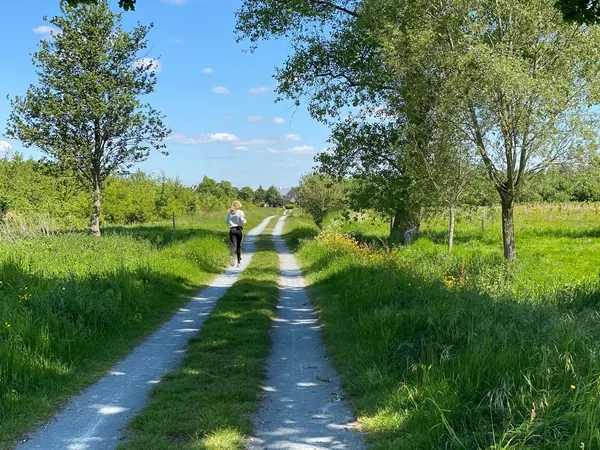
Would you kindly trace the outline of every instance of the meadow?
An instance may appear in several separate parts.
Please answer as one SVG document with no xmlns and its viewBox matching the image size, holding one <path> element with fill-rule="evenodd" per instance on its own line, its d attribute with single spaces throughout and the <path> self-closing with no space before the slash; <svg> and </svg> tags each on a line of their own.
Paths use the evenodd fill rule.
<svg viewBox="0 0 600 450">
<path fill-rule="evenodd" d="M 0 449 L 12 448 L 15 442 L 52 414 L 69 397 L 102 375 L 203 286 L 223 270 L 228 260 L 227 229 L 224 222 L 224 213 L 204 213 L 178 220 L 177 234 L 173 236 L 170 222 L 135 226 L 105 228 L 103 238 L 92 238 L 82 231 L 0 241 Z M 248 210 L 248 230 L 274 211 L 267 209 Z"/>
<path fill-rule="evenodd" d="M 600 230 L 598 205 L 520 205 L 516 214 L 518 261 L 512 265 L 503 261 L 498 210 L 488 211 L 485 230 L 481 229 L 481 211 L 461 211 L 458 218 L 455 250 L 450 253 L 446 247 L 446 217 L 430 215 L 423 224 L 421 237 L 410 247 L 386 248 L 387 223 L 368 217 L 348 221 L 336 216 L 328 218 L 324 231 L 319 234 L 308 219 L 297 215 L 288 222 L 288 242 L 297 250 L 323 323 L 324 337 L 332 357 L 344 380 L 344 385 L 372 449 L 600 449 L 600 279 Z"/>
</svg>

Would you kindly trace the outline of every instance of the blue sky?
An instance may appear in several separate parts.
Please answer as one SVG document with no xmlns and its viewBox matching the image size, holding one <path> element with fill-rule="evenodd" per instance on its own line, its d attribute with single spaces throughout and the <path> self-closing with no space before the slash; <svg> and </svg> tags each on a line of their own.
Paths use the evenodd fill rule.
<svg viewBox="0 0 600 450">
<path fill-rule="evenodd" d="M 288 187 L 296 184 L 301 175 L 311 170 L 315 153 L 327 147 L 328 129 L 310 118 L 305 107 L 295 108 L 291 101 L 275 103 L 275 81 L 272 77 L 275 67 L 282 64 L 290 50 L 289 41 L 263 42 L 255 53 L 246 52 L 249 43 L 236 43 L 234 34 L 235 14 L 242 0 L 139 0 L 137 11 L 124 13 L 124 24 L 128 30 L 137 21 L 146 24 L 153 22 L 155 27 L 149 35 L 150 48 L 147 57 L 159 58 L 158 89 L 147 99 L 167 116 L 167 123 L 174 131 L 167 143 L 169 156 L 154 154 L 138 167 L 147 172 L 161 171 L 190 185 L 198 183 L 204 175 L 220 180 L 227 180 L 238 186 L 267 186 Z M 41 18 L 59 14 L 58 0 L 10 1 L 1 7 L 3 18 L 3 37 L 0 46 L 0 135 L 3 131 L 10 111 L 7 96 L 21 95 L 36 78 L 31 62 L 31 53 L 35 51 L 39 40 L 47 36 L 47 23 Z M 40 157 L 36 150 L 24 149 L 18 142 L 0 136 L 0 152 L 7 142 L 13 149 L 28 156 Z"/>
</svg>

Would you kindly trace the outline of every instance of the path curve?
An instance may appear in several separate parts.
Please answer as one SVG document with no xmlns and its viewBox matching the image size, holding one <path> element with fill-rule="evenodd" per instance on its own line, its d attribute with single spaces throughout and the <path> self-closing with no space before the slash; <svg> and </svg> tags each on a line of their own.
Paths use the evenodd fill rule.
<svg viewBox="0 0 600 450">
<path fill-rule="evenodd" d="M 339 378 L 328 359 L 321 338 L 319 322 L 306 291 L 306 284 L 295 258 L 288 249 L 282 237 L 283 228 L 287 215 L 280 218 L 273 233 L 275 245 L 280 257 L 281 277 L 279 282 L 280 298 L 277 317 L 273 327 L 273 349 L 268 364 L 268 379 L 263 389 L 265 393 L 264 405 L 254 419 L 256 434 L 248 446 L 252 450 L 361 450 L 366 448 L 361 435 L 354 431 L 354 419 L 348 405 L 344 400 Z"/>
<path fill-rule="evenodd" d="M 153 385 L 159 383 L 162 376 L 176 368 L 185 354 L 185 347 L 189 339 L 197 334 L 205 319 L 209 315 L 216 303 L 237 280 L 241 272 L 250 264 L 255 248 L 256 237 L 262 233 L 273 216 L 266 219 L 257 227 L 248 233 L 244 241 L 244 258 L 240 269 L 228 269 L 201 292 L 123 360 L 114 367 L 108 374 L 79 395 L 70 400 L 66 407 L 45 427 L 34 433 L 28 441 L 19 445 L 16 450 L 112 450 L 118 445 L 124 434 L 124 427 L 130 419 L 144 407 L 147 401 L 149 392 Z"/>
</svg>

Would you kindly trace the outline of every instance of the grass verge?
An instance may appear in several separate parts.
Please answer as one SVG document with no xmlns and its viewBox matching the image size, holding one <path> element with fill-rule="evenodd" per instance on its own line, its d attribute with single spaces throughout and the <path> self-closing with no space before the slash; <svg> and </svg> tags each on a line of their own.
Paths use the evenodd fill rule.
<svg viewBox="0 0 600 450">
<path fill-rule="evenodd" d="M 9 449 L 29 431 L 45 421 L 70 397 L 100 377 L 137 345 L 225 267 L 228 258 L 227 233 L 223 213 L 207 213 L 185 220 L 173 238 L 170 224 L 106 229 L 105 236 L 99 239 L 76 233 L 0 243 L 0 450 Z M 262 208 L 249 214 L 249 228 L 259 224 L 262 219 L 273 212 Z"/>
<path fill-rule="evenodd" d="M 350 237 L 326 231 L 318 239 L 302 244 L 298 255 L 310 285 L 309 291 L 321 317 L 326 344 L 334 362 L 342 376 L 346 393 L 351 397 L 355 412 L 367 435 L 370 448 L 376 450 L 409 449 L 600 449 L 600 405 L 599 400 L 600 347 L 599 282 L 584 277 L 577 283 L 559 285 L 549 278 L 546 283 L 555 287 L 536 296 L 515 296 L 515 291 L 493 287 L 513 283 L 510 277 L 501 277 L 500 269 L 480 261 L 482 273 L 471 273 L 475 262 L 467 261 L 465 274 L 445 274 L 440 252 L 423 245 L 387 252 L 363 246 Z M 306 232 L 307 224 L 291 217 L 285 229 L 293 247 L 297 235 Z M 487 276 L 490 283 L 478 283 Z"/>
<path fill-rule="evenodd" d="M 153 391 L 149 406 L 130 423 L 131 440 L 121 445 L 120 450 L 174 449 L 241 450 L 252 431 L 251 417 L 257 406 L 261 382 L 265 376 L 265 361 L 269 353 L 270 341 L 269 331 L 278 301 L 277 281 L 279 276 L 278 259 L 271 237 L 262 236 L 258 239 L 256 252 L 250 266 L 220 300 L 204 324 L 198 336 L 189 342 L 186 359 L 178 370 L 166 376 Z"/>
</svg>

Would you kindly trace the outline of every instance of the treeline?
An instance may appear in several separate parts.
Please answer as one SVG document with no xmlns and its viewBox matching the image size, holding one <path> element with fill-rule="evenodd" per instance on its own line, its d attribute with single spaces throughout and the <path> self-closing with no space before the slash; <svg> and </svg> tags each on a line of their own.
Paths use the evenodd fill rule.
<svg viewBox="0 0 600 450">
<path fill-rule="evenodd" d="M 331 177 L 325 174 L 315 173 L 302 178 L 298 191 L 298 205 L 305 209 L 320 227 L 327 213 L 337 210 L 345 212 L 360 211 L 370 205 L 375 205 L 371 210 L 384 216 L 394 213 L 392 208 L 386 209 L 386 204 L 373 202 L 377 197 L 386 198 L 393 195 L 393 191 L 376 192 L 378 185 L 360 177 L 353 177 L 342 179 Z M 564 164 L 553 166 L 548 170 L 536 175 L 524 187 L 517 200 L 518 203 L 587 203 L 600 202 L 600 158 L 596 158 L 586 164 Z M 471 175 L 456 206 L 499 206 L 499 198 L 493 186 L 488 183 L 483 168 L 475 166 L 470 170 Z M 431 196 L 432 201 L 422 203 L 421 207 L 435 210 L 446 207 Z"/>
<path fill-rule="evenodd" d="M 187 186 L 178 179 L 139 171 L 128 175 L 114 175 L 110 177 L 103 193 L 102 222 L 112 224 L 122 224 L 143 223 L 167 219 L 174 213 L 178 216 L 191 215 L 199 211 L 227 209 L 233 200 L 238 199 L 250 206 L 277 205 L 283 204 L 278 190 L 273 186 L 265 190 L 261 187 L 255 190 L 249 187 L 237 188 L 227 181 L 218 182 L 205 176 L 197 186 Z M 0 159 L 0 221 L 6 222 L 19 218 L 52 218 L 57 225 L 67 227 L 84 227 L 90 222 L 90 194 L 69 174 L 58 173 L 53 168 L 32 159 L 24 159 L 20 154 Z"/>
</svg>

